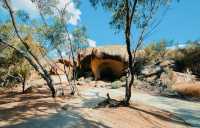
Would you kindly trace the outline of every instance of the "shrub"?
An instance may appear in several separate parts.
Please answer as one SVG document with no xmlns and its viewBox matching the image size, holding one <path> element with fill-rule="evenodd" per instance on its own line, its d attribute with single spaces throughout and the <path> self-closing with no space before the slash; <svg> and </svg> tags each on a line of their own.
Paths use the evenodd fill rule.
<svg viewBox="0 0 200 128">
<path fill-rule="evenodd" d="M 148 46 L 144 48 L 145 56 L 148 62 L 157 61 L 159 59 L 164 57 L 167 51 L 166 48 L 166 43 L 165 41 L 161 41 L 157 43 L 152 43 L 148 45 Z"/>
<path fill-rule="evenodd" d="M 122 87 L 122 82 L 120 81 L 115 81 L 111 83 L 111 89 L 116 89 Z"/>
<path fill-rule="evenodd" d="M 31 67 L 27 61 L 23 57 L 23 56 L 14 50 L 10 48 L 3 48 L 1 49 L 0 50 L 1 52 L 0 57 L 1 61 L 0 62 L 0 85 L 5 87 L 9 87 L 13 85 L 15 85 L 19 83 L 25 84 L 26 81 L 30 75 Z M 27 43 L 31 48 L 31 49 L 35 51 L 34 53 L 37 53 L 37 57 L 41 57 L 41 54 L 39 54 L 44 52 L 44 49 L 38 44 L 32 41 L 32 39 L 30 35 L 28 35 L 25 39 Z M 21 50 L 25 51 L 23 46 L 18 39 L 13 38 L 10 42 L 12 45 Z"/>
<path fill-rule="evenodd" d="M 172 88 L 170 87 L 174 84 L 173 77 L 173 70 L 169 68 L 167 68 L 166 67 L 165 72 L 162 73 L 160 79 L 161 77 L 161 81 L 162 85 L 166 86 L 168 88 Z"/>
<path fill-rule="evenodd" d="M 184 72 L 188 69 L 192 71 L 192 73 L 196 74 L 200 74 L 199 67 L 200 69 L 200 57 L 199 59 L 200 53 L 200 44 L 196 42 L 197 43 L 193 42 L 195 43 L 191 43 L 184 48 L 180 49 L 177 49 L 170 52 L 169 54 L 176 62 L 177 67 L 178 71 L 182 71 Z"/>
</svg>

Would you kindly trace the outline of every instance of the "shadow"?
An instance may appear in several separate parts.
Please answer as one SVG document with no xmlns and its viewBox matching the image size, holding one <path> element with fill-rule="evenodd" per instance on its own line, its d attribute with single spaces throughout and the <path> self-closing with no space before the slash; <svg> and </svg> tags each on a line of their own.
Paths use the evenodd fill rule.
<svg viewBox="0 0 200 128">
<path fill-rule="evenodd" d="M 2 93 L 2 91 L 0 97 L 3 98 L 13 98 L 18 95 L 22 94 L 22 92 L 10 91 L 8 92 Z"/>
<path fill-rule="evenodd" d="M 83 107 L 81 108 L 97 108 L 95 107 L 99 105 L 98 104 L 106 99 L 107 98 L 101 97 L 97 98 L 93 98 L 87 99 L 83 99 L 83 104 L 82 105 Z"/>
<path fill-rule="evenodd" d="M 172 95 L 168 94 L 164 94 L 160 93 L 162 94 L 154 94 L 154 96 L 160 96 L 169 98 L 183 100 L 183 101 L 194 102 L 192 103 L 196 102 L 196 103 L 200 102 L 200 97 L 198 97 L 186 96 L 179 94 L 174 94 Z"/>
<path fill-rule="evenodd" d="M 184 100 L 180 100 L 176 98 L 174 99 L 169 99 L 165 97 L 160 97 L 159 103 L 168 108 L 166 109 L 174 113 L 175 116 L 182 118 L 182 120 L 184 120 L 193 127 L 200 127 L 200 109 L 199 102 L 195 102 L 189 101 L 189 102 Z"/>
<path fill-rule="evenodd" d="M 87 108 L 96 108 L 100 102 L 104 101 L 106 98 L 101 96 L 100 96 L 99 92 L 93 92 L 93 93 L 92 97 L 94 98 L 84 98 L 82 99 L 83 103 L 82 102 L 82 107 Z"/>
<path fill-rule="evenodd" d="M 37 90 L 37 92 L 33 92 L 26 94 L 21 94 L 14 92 L 8 93 L 4 95 L 0 95 L 0 97 L 4 97 L 0 100 L 0 102 L 5 104 L 0 105 L 0 122 L 7 122 L 5 123 L 10 125 L 8 127 L 8 125 L 3 128 L 38 128 L 42 127 L 53 128 L 69 128 L 67 127 L 72 128 L 74 127 L 79 128 L 79 127 L 84 128 L 110 128 L 100 123 L 90 120 L 85 119 L 80 115 L 77 113 L 71 111 L 60 111 L 64 109 L 63 108 L 62 103 L 66 103 L 66 101 L 61 98 L 57 98 L 53 99 L 47 95 L 48 91 L 49 90 Z M 94 98 L 83 98 L 83 102 L 79 108 L 92 108 L 96 106 L 97 103 L 104 99 L 103 97 L 100 97 L 98 93 L 94 93 Z M 74 109 L 78 109 L 75 104 L 74 106 L 69 106 Z M 19 122 L 20 122 L 23 121 L 22 123 L 16 124 L 14 123 Z M 40 117 L 44 117 L 45 118 L 40 118 Z"/>
<path fill-rule="evenodd" d="M 172 113 L 170 113 L 167 111 L 161 110 L 163 111 L 148 110 L 147 110 L 144 108 L 140 108 L 136 106 L 129 106 L 129 108 L 133 109 L 146 114 L 153 116 L 160 119 L 164 121 L 171 122 L 178 124 L 184 125 L 188 127 L 192 126 L 191 125 L 191 124 L 188 123 L 183 119 L 179 117 Z M 149 119 L 145 117 L 147 121 L 148 120 L 149 122 Z"/>
<path fill-rule="evenodd" d="M 49 116 L 45 117 L 31 118 L 24 121 L 18 124 L 16 124 L 3 127 L 5 128 L 111 128 L 99 122 L 94 121 L 86 119 L 76 112 L 70 111 L 60 111 L 59 113 L 53 114 Z"/>
<path fill-rule="evenodd" d="M 82 102 L 77 104 L 81 104 L 77 106 L 76 104 L 74 105 L 69 105 L 67 104 L 62 107 L 62 109 L 66 110 L 68 107 L 76 109 L 86 108 L 90 108 L 94 109 L 97 108 L 98 104 L 105 100 L 106 98 L 99 95 L 99 92 L 93 92 L 93 94 L 86 98 L 87 97 L 80 97 Z M 90 97 L 92 96 L 93 98 Z"/>
<path fill-rule="evenodd" d="M 44 94 L 48 93 L 48 90 L 37 90 L 37 92 L 32 92 L 23 94 L 22 92 L 18 92 L 14 91 L 12 92 L 8 92 L 5 94 L 1 94 L 0 97 L 0 105 L 14 102 L 23 102 L 33 100 L 41 99 L 45 98 L 49 98 L 50 96 Z"/>
<path fill-rule="evenodd" d="M 33 101 L 29 101 L 17 103 L 14 104 L 16 105 L 8 108 L 6 106 L 2 107 L 1 105 L 0 110 L 0 121 L 8 121 L 13 122 L 19 120 L 23 120 L 30 117 L 34 116 L 35 117 L 42 115 L 45 115 L 49 113 L 48 109 L 49 110 L 54 110 L 58 111 L 61 106 L 60 105 L 60 104 L 52 100 L 50 103 L 50 101 L 40 100 L 37 100 Z"/>
<path fill-rule="evenodd" d="M 191 122 L 191 126 L 193 127 L 200 128 L 200 110 L 192 110 L 190 109 L 191 110 L 187 109 L 180 108 L 182 109 L 178 109 L 175 111 L 176 115 L 180 116 L 178 117 L 183 117 L 185 121 L 186 120 L 188 121 Z"/>
</svg>

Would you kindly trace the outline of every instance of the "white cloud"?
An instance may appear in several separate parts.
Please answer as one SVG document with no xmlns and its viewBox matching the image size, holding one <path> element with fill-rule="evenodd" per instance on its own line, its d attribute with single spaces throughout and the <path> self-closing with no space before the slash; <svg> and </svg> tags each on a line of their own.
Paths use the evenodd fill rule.
<svg viewBox="0 0 200 128">
<path fill-rule="evenodd" d="M 74 2 L 73 4 L 72 0 L 59 0 L 58 8 L 62 9 L 66 7 L 64 6 L 67 5 L 66 9 L 68 13 L 72 15 L 68 21 L 69 23 L 73 25 L 77 25 L 80 20 L 81 11 L 75 7 Z"/>
<path fill-rule="evenodd" d="M 96 47 L 96 41 L 89 39 L 88 38 L 88 43 L 90 47 Z"/>
<path fill-rule="evenodd" d="M 181 48 L 185 48 L 186 46 L 186 44 L 177 44 L 179 45 L 174 45 L 166 48 L 171 49 Z"/>
<path fill-rule="evenodd" d="M 64 8 L 66 6 L 64 5 L 68 5 L 66 7 L 67 12 L 71 15 L 68 21 L 68 23 L 73 25 L 77 25 L 80 20 L 81 11 L 75 7 L 75 4 L 70 0 L 59 0 L 59 4 L 56 6 L 60 9 Z M 29 0 L 12 0 L 12 2 L 14 6 L 13 6 L 15 10 L 20 10 L 18 9 L 24 10 L 33 18 L 37 18 L 39 15 L 39 13 L 34 3 L 33 3 Z"/>
<path fill-rule="evenodd" d="M 12 4 L 14 5 L 12 5 L 14 9 L 14 10 L 18 11 L 16 10 L 23 10 L 27 12 L 31 17 L 36 18 L 34 17 L 39 16 L 39 13 L 34 3 L 33 3 L 29 0 L 12 0 Z"/>
<path fill-rule="evenodd" d="M 96 47 L 96 41 L 93 40 L 88 38 L 87 41 L 89 45 L 89 47 Z M 69 38 L 68 35 L 65 36 L 67 41 L 68 40 L 70 39 L 73 40 L 74 38 L 72 34 L 69 34 Z"/>
</svg>

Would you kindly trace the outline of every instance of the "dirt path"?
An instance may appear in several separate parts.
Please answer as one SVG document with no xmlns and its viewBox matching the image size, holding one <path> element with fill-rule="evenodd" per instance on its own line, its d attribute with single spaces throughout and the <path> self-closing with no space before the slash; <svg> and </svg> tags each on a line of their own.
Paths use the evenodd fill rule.
<svg viewBox="0 0 200 128">
<path fill-rule="evenodd" d="M 183 122 L 182 118 L 188 123 L 189 123 L 194 127 L 200 127 L 200 121 L 199 123 L 200 115 L 200 104 L 198 103 L 189 102 L 180 100 L 140 93 L 138 92 L 134 92 L 132 98 L 133 105 L 129 107 L 109 108 L 105 108 L 93 109 L 99 102 L 104 100 L 107 93 L 109 92 L 111 97 L 119 99 L 123 98 L 124 92 L 123 88 L 115 89 L 109 89 L 100 87 L 86 86 L 78 86 L 82 97 L 71 97 L 67 96 L 63 97 L 51 98 L 48 90 L 46 86 L 42 86 L 42 82 L 40 80 L 36 82 L 39 83 L 37 89 L 33 92 L 27 94 L 23 94 L 16 92 L 20 90 L 14 90 L 7 92 L 0 93 L 0 128 L 134 128 L 146 128 L 144 127 L 153 128 L 184 128 L 189 127 Z M 65 86 L 65 92 L 70 92 L 69 89 Z"/>
</svg>

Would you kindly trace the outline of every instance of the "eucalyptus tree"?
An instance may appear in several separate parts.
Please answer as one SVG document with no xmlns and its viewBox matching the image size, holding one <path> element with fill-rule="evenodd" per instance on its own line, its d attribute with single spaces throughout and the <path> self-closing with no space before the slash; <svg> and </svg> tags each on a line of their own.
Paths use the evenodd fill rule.
<svg viewBox="0 0 200 128">
<path fill-rule="evenodd" d="M 8 0 L 3 0 L 5 1 L 1 1 L 1 6 L 2 4 L 7 11 L 8 9 L 8 13 L 10 16 L 13 28 L 17 38 L 19 39 L 24 48 L 23 50 L 17 48 L 8 42 L 10 40 L 5 40 L 1 38 L 0 39 L 0 43 L 9 47 L 15 50 L 17 53 L 22 55 L 30 64 L 41 76 L 47 83 L 47 84 L 50 89 L 52 93 L 52 97 L 55 97 L 55 94 L 56 92 L 53 85 L 51 76 L 49 74 L 33 51 L 26 41 L 23 39 L 21 34 L 18 28 L 18 25 L 16 20 L 15 11 L 13 9 L 12 5 L 12 1 Z"/>
<path fill-rule="evenodd" d="M 125 42 L 127 47 L 128 59 L 129 64 L 127 71 L 127 77 L 125 91 L 125 98 L 123 102 L 121 102 L 125 105 L 129 105 L 129 103 L 131 96 L 131 89 L 134 82 L 134 78 L 135 72 L 134 74 L 136 52 L 140 47 L 142 44 L 144 39 L 151 34 L 151 33 L 158 24 L 158 21 L 155 21 L 155 15 L 158 10 L 163 7 L 167 7 L 169 5 L 170 1 L 171 0 L 90 0 L 91 5 L 96 8 L 99 5 L 103 7 L 106 10 L 112 13 L 110 24 L 113 28 L 119 32 L 123 31 L 124 35 Z M 130 81 L 129 81 L 128 77 L 130 76 Z"/>
<path fill-rule="evenodd" d="M 70 3 L 70 2 L 74 2 L 74 4 L 77 8 L 79 6 L 79 2 L 77 1 L 72 1 L 64 2 L 64 5 L 61 7 L 56 6 L 59 2 L 56 0 L 40 1 L 42 0 L 31 0 L 36 6 L 39 11 L 43 24 L 41 31 L 40 31 L 43 35 L 43 36 L 47 41 L 49 45 L 51 50 L 55 49 L 59 57 L 63 59 L 64 58 L 63 53 L 68 56 L 72 58 L 73 64 L 73 83 L 71 83 L 71 82 L 68 75 L 66 71 L 66 67 L 64 64 L 64 69 L 65 75 L 67 79 L 72 90 L 71 94 L 75 94 L 75 89 L 77 89 L 75 84 L 76 76 L 76 58 L 79 46 L 80 47 L 85 46 L 86 43 L 87 45 L 87 40 L 86 31 L 85 27 L 76 27 L 72 34 L 69 32 L 68 27 L 68 23 L 70 19 L 73 15 L 70 11 L 67 10 L 67 8 Z M 47 22 L 47 21 L 50 16 L 51 22 Z"/>
<path fill-rule="evenodd" d="M 26 11 L 22 10 L 14 11 L 10 0 L 4 0 L 1 5 L 5 7 L 8 11 L 10 15 L 14 32 L 21 42 L 25 48 L 21 50 L 13 46 L 6 40 L 1 39 L 1 42 L 14 49 L 19 53 L 23 55 L 39 74 L 47 81 L 47 84 L 50 88 L 54 97 L 55 95 L 55 89 L 54 89 L 51 77 L 47 71 L 47 69 L 43 66 L 35 53 L 31 49 L 27 42 L 22 38 L 29 34 L 45 48 L 48 52 L 42 53 L 44 57 L 47 56 L 49 51 L 56 50 L 57 53 L 62 59 L 63 57 L 62 53 L 67 51 L 68 55 L 72 56 L 73 64 L 75 69 L 75 58 L 77 50 L 76 51 L 77 46 L 80 46 L 83 41 L 86 41 L 85 30 L 77 28 L 71 35 L 67 28 L 69 20 L 73 15 L 67 10 L 67 6 L 73 1 L 66 2 L 63 8 L 58 8 L 59 0 L 46 0 L 48 1 L 40 0 L 29 0 L 35 4 L 41 17 L 41 19 L 36 18 L 32 19 Z M 19 26 L 29 26 L 25 28 L 29 31 L 23 32 L 19 30 Z M 72 93 L 75 93 L 75 88 L 73 85 L 72 88 Z M 75 83 L 76 75 L 73 72 L 74 76 L 74 85 Z M 78 6 L 78 2 L 75 2 L 75 5 Z M 65 69 L 65 73 L 67 77 L 67 75 Z M 51 62 L 46 62 L 49 64 Z M 66 68 L 65 66 L 64 64 L 64 68 Z M 48 61 L 48 59 L 45 60 Z M 68 77 L 67 78 L 69 81 Z"/>
</svg>

